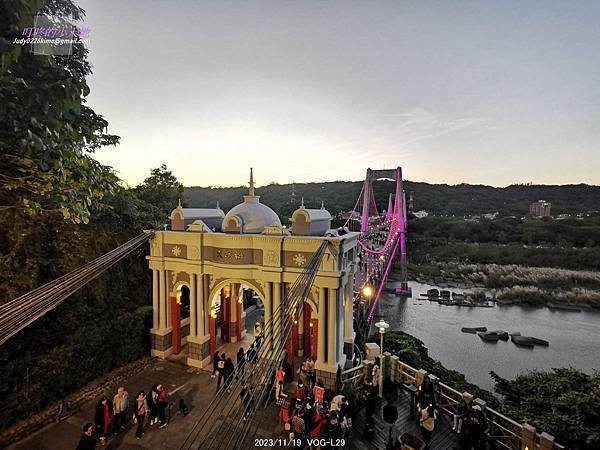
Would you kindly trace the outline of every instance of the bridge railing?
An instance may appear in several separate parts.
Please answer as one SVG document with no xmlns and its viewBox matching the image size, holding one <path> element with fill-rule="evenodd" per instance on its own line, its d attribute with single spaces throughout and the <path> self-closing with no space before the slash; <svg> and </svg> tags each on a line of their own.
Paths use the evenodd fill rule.
<svg viewBox="0 0 600 450">
<path fill-rule="evenodd" d="M 429 374 L 423 369 L 417 369 L 403 362 L 395 355 L 385 352 L 383 356 L 383 373 L 385 378 L 402 386 L 414 395 L 426 377 L 433 383 L 438 409 L 443 413 L 451 417 L 456 414 L 459 402 L 462 398 L 469 403 L 479 405 L 484 412 L 488 421 L 488 437 L 495 442 L 497 448 L 509 450 L 565 450 L 564 446 L 554 442 L 554 437 L 544 432 L 538 433 L 534 427 L 526 423 L 522 424 L 487 406 L 485 400 L 474 398 L 469 392 L 461 392 L 440 381 L 438 377 Z M 366 376 L 370 376 L 374 362 L 366 358 L 362 364 L 342 372 L 342 385 L 345 390 L 353 390 L 359 388 Z M 369 343 L 365 358 L 373 357 L 376 345 Z M 377 384 L 378 380 L 372 380 Z"/>
</svg>

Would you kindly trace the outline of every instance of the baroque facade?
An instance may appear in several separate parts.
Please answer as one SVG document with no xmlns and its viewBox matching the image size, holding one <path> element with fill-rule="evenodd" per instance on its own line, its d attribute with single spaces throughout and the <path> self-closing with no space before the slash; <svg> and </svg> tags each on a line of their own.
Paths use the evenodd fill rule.
<svg viewBox="0 0 600 450">
<path fill-rule="evenodd" d="M 351 357 L 354 337 L 353 326 L 353 284 L 359 233 L 345 233 L 339 237 L 334 230 L 326 231 L 322 221 L 332 218 L 325 209 L 306 209 L 303 203 L 295 213 L 291 229 L 286 229 L 272 210 L 260 202 L 255 194 L 252 173 L 249 194 L 226 215 L 219 209 L 189 209 L 179 206 L 171 213 L 171 230 L 157 231 L 150 244 L 149 266 L 153 274 L 153 305 L 152 354 L 163 358 L 180 352 L 187 343 L 187 363 L 195 368 L 210 365 L 213 353 L 227 342 L 237 342 L 244 338 L 242 288 L 249 288 L 259 297 L 264 307 L 264 322 L 271 320 L 273 311 L 277 311 L 289 288 L 303 271 L 312 255 L 324 240 L 329 242 L 301 315 L 295 319 L 292 332 L 286 343 L 287 354 L 293 356 L 313 356 L 319 376 L 329 383 L 333 382 L 338 365 L 343 368 L 347 357 Z M 182 317 L 182 299 L 189 296 L 189 317 Z"/>
</svg>

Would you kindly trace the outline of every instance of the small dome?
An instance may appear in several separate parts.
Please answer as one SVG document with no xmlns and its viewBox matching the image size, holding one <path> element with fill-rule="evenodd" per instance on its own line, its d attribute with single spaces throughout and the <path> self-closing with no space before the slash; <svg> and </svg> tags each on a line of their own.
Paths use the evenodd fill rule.
<svg viewBox="0 0 600 450">
<path fill-rule="evenodd" d="M 280 220 L 276 213 L 269 207 L 259 202 L 259 196 L 254 195 L 254 182 L 251 168 L 249 195 L 244 196 L 244 202 L 232 208 L 227 214 L 223 220 L 223 232 L 236 233 L 259 234 L 263 232 L 266 227 L 273 225 L 281 227 L 282 225 Z"/>
<path fill-rule="evenodd" d="M 224 218 L 225 230 L 223 231 L 228 231 L 230 220 L 236 217 L 240 219 L 243 227 L 241 233 L 262 233 L 267 226 L 274 225 L 281 226 L 281 221 L 275 212 L 267 206 L 258 202 L 257 195 L 250 202 L 248 198 L 245 198 L 246 201 L 232 208 Z M 239 219 L 233 222 L 239 224 Z"/>
</svg>

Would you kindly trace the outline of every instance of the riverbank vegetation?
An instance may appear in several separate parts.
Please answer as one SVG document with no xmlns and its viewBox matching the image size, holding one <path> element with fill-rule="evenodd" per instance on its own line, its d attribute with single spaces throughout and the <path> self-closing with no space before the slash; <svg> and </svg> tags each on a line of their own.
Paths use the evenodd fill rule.
<svg viewBox="0 0 600 450">
<path fill-rule="evenodd" d="M 589 375 L 572 368 L 554 369 L 549 372 L 532 372 L 521 375 L 511 381 L 502 378 L 493 372 L 489 372 L 495 383 L 495 395 L 467 382 L 463 374 L 446 368 L 438 361 L 430 357 L 424 343 L 415 337 L 399 331 L 393 331 L 385 334 L 385 346 L 387 351 L 398 356 L 400 360 L 418 369 L 424 369 L 440 378 L 442 382 L 460 391 L 468 391 L 476 398 L 478 397 L 486 401 L 488 406 L 522 423 L 526 422 L 536 427 L 539 432 L 544 431 L 554 436 L 557 442 L 570 448 L 580 450 L 599 449 L 600 439 L 600 374 Z M 379 335 L 374 335 L 368 341 L 379 343 Z"/>
<path fill-rule="evenodd" d="M 552 302 L 567 303 L 586 306 L 600 307 L 600 272 L 571 270 L 542 267 L 527 267 L 518 265 L 437 263 L 431 263 L 419 265 L 410 263 L 409 268 L 409 273 L 412 278 L 432 284 L 442 284 L 446 282 L 452 282 L 470 287 L 475 286 L 485 288 L 494 298 L 519 303 L 534 305 L 544 305 Z"/>
</svg>

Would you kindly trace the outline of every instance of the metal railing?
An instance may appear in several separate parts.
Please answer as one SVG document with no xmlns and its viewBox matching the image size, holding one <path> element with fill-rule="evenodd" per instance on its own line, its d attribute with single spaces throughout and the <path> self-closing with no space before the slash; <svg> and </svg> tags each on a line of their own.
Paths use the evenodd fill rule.
<svg viewBox="0 0 600 450">
<path fill-rule="evenodd" d="M 422 383 L 427 376 L 434 385 L 434 392 L 438 409 L 443 413 L 451 417 L 456 416 L 458 405 L 461 399 L 480 405 L 485 414 L 488 421 L 488 439 L 492 440 L 498 449 L 515 450 L 565 450 L 564 446 L 554 442 L 554 437 L 546 433 L 537 433 L 535 428 L 527 423 L 522 424 L 487 406 L 485 401 L 478 398 L 474 399 L 469 392 L 461 392 L 442 382 L 435 375 L 429 375 L 424 369 L 417 369 L 403 362 L 396 356 L 386 352 L 383 358 L 384 377 L 414 392 Z M 363 382 L 365 375 L 371 373 L 372 361 L 364 360 L 362 364 L 342 372 L 342 384 L 345 390 L 353 390 L 360 386 Z"/>
</svg>

